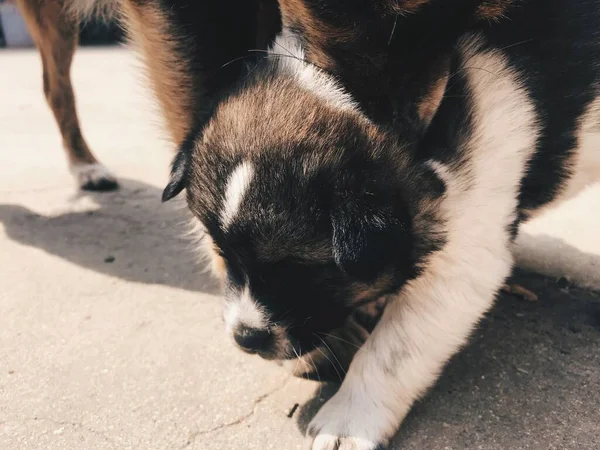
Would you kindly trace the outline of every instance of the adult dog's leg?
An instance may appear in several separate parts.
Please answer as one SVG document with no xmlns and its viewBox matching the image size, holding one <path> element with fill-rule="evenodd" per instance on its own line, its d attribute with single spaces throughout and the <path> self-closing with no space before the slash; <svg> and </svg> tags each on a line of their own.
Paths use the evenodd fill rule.
<svg viewBox="0 0 600 450">
<path fill-rule="evenodd" d="M 80 187 L 85 190 L 103 191 L 116 189 L 118 185 L 113 175 L 101 165 L 91 151 L 82 135 L 76 110 L 75 99 L 70 77 L 70 69 L 74 52 L 78 42 L 78 22 L 65 8 L 63 0 L 17 0 L 31 34 L 40 52 L 43 66 L 43 87 L 45 96 L 58 124 L 71 171 Z"/>
<path fill-rule="evenodd" d="M 510 248 L 511 226 L 515 220 L 521 181 L 535 149 L 539 131 L 536 112 L 519 78 L 500 51 L 487 51 L 478 47 L 478 39 L 465 39 L 463 60 L 469 62 L 463 71 L 467 79 L 472 121 L 466 125 L 452 165 L 433 160 L 428 163 L 445 185 L 445 193 L 437 206 L 446 235 L 445 244 L 423 264 L 423 272 L 415 279 L 410 281 L 387 305 L 381 320 L 363 347 L 358 352 L 338 393 L 324 406 L 311 423 L 308 431 L 314 438 L 312 450 L 373 450 L 381 447 L 393 436 L 414 402 L 434 383 L 448 360 L 466 343 L 471 332 L 490 306 L 513 266 Z"/>
</svg>

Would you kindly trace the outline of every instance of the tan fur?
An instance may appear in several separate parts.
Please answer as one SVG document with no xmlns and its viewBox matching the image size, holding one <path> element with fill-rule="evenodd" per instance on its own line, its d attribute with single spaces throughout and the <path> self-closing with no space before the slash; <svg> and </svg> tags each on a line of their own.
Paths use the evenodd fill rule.
<svg viewBox="0 0 600 450">
<path fill-rule="evenodd" d="M 214 145 L 222 145 L 222 151 L 238 152 L 239 148 L 233 143 L 244 143 L 246 153 L 251 154 L 270 148 L 280 148 L 283 144 L 290 147 L 302 144 L 323 150 L 313 153 L 314 162 L 310 162 L 309 166 L 319 167 L 339 157 L 338 149 L 326 146 L 325 142 L 332 142 L 329 138 L 335 136 L 335 130 L 339 123 L 344 123 L 349 117 L 370 136 L 375 144 L 385 142 L 386 136 L 381 129 L 369 122 L 362 114 L 352 111 L 341 111 L 324 103 L 315 93 L 297 88 L 297 83 L 286 78 L 267 86 L 260 84 L 252 86 L 220 104 L 203 134 L 203 144 L 210 142 Z M 325 135 L 315 134 L 314 130 L 317 123 L 327 123 L 327 127 L 323 127 Z M 313 168 L 306 166 L 305 171 L 310 172 Z M 265 115 L 269 117 L 268 121 L 263 120 Z M 285 103 L 280 102 L 285 98 Z"/>
<path fill-rule="evenodd" d="M 486 20 L 496 20 L 500 19 L 504 16 L 505 12 L 509 7 L 513 5 L 514 0 L 484 0 L 478 8 L 478 18 Z"/>
<path fill-rule="evenodd" d="M 220 281 L 224 281 L 226 276 L 226 267 L 225 262 L 222 256 L 220 255 L 217 247 L 213 240 L 207 232 L 203 232 L 202 239 L 202 243 L 204 247 L 205 253 L 209 259 L 209 264 L 210 270 L 213 276 Z"/>
<path fill-rule="evenodd" d="M 75 99 L 70 76 L 70 68 L 78 40 L 78 22 L 66 11 L 63 0 L 18 0 L 17 3 L 27 24 L 30 33 L 40 53 L 43 66 L 43 89 L 48 103 L 53 113 L 61 133 L 64 146 L 69 162 L 73 166 L 98 163 L 91 151 L 82 134 L 76 110 Z"/>
<path fill-rule="evenodd" d="M 449 77 L 449 72 L 446 68 L 441 76 L 438 77 L 430 86 L 428 91 L 420 100 L 418 111 L 420 117 L 427 126 L 430 123 L 438 109 L 444 97 Z"/>
<path fill-rule="evenodd" d="M 477 9 L 477 15 L 479 19 L 490 20 L 497 20 L 503 16 L 507 8 L 511 6 L 514 2 L 514 0 L 480 0 L 480 4 Z M 394 14 L 407 15 L 417 13 L 422 7 L 431 2 L 431 0 L 389 0 L 384 3 L 384 9 Z"/>
<path fill-rule="evenodd" d="M 190 93 L 191 82 L 185 60 L 178 54 L 172 37 L 176 30 L 169 30 L 169 19 L 151 2 L 141 2 L 132 0 L 123 2 L 123 13 L 126 26 L 134 42 L 141 47 L 149 78 L 156 96 L 159 102 L 169 132 L 174 143 L 178 145 L 184 140 L 191 127 L 192 119 L 193 97 Z"/>
<path fill-rule="evenodd" d="M 372 300 L 382 294 L 385 290 L 389 288 L 393 281 L 393 276 L 390 274 L 384 274 L 377 279 L 374 283 L 356 283 L 354 286 L 353 304 L 360 304 Z"/>
</svg>

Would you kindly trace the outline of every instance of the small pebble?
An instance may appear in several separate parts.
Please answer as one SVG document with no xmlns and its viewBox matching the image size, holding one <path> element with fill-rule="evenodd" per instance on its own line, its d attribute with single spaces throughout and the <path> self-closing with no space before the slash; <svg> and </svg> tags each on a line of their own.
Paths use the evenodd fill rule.
<svg viewBox="0 0 600 450">
<path fill-rule="evenodd" d="M 111 255 L 107 256 L 104 260 L 105 263 L 111 263 L 115 261 L 115 257 Z"/>
</svg>

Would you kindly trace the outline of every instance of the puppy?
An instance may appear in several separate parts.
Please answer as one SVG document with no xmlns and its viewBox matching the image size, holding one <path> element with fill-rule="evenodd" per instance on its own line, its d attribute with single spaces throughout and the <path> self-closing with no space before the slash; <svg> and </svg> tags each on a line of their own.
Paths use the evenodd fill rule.
<svg viewBox="0 0 600 450">
<path fill-rule="evenodd" d="M 16 0 L 41 55 L 43 66 L 44 92 L 59 126 L 71 170 L 80 188 L 86 190 L 104 191 L 116 189 L 118 185 L 116 179 L 94 156 L 82 135 L 75 107 L 75 97 L 70 78 L 70 67 L 77 42 L 79 23 L 93 16 L 119 20 L 146 63 L 147 73 L 164 117 L 170 137 L 175 145 L 180 145 L 194 123 L 211 113 L 217 95 L 232 86 L 242 71 L 243 58 L 249 50 L 266 50 L 281 27 L 278 5 L 275 1 L 265 0 L 248 1 L 241 0 L 228 4 L 213 1 L 195 5 L 184 1 L 154 1 L 146 2 L 111 0 Z M 294 364 L 292 368 L 296 375 L 320 380 L 341 381 L 358 346 L 363 343 L 381 313 L 380 303 L 361 305 L 344 322 L 342 327 L 324 337 L 320 347 L 305 355 L 301 364 Z"/>
<path fill-rule="evenodd" d="M 188 137 L 174 163 L 171 181 L 163 193 L 166 201 L 186 188 L 189 207 L 205 229 L 207 246 L 224 281 L 226 331 L 242 350 L 269 359 L 293 358 L 311 352 L 328 333 L 342 325 L 355 305 L 387 295 L 388 301 L 383 316 L 353 360 L 340 390 L 320 411 L 309 426 L 313 449 L 370 450 L 383 447 L 397 430 L 414 402 L 434 383 L 447 361 L 463 346 L 510 273 L 513 263 L 510 248 L 520 223 L 553 202 L 569 198 L 580 190 L 579 168 L 600 163 L 597 145 L 600 127 L 598 87 L 600 46 L 593 29 L 600 17 L 600 2 L 579 0 L 471 1 L 360 1 L 354 2 L 281 0 L 284 29 L 268 52 L 248 65 L 246 74 L 220 98 L 206 122 Z"/>
</svg>

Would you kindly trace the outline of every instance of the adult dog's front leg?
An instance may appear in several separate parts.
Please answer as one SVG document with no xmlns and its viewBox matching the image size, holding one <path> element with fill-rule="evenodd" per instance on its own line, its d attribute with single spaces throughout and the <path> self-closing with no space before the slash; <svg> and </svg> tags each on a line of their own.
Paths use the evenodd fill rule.
<svg viewBox="0 0 600 450">
<path fill-rule="evenodd" d="M 502 53 L 480 49 L 465 37 L 463 48 L 464 60 L 469 63 L 465 70 L 473 121 L 467 126 L 471 130 L 457 141 L 461 143 L 457 154 L 463 161 L 459 164 L 445 165 L 437 161 L 430 161 L 429 165 L 444 183 L 446 188 L 440 207 L 446 238 L 446 244 L 424 264 L 422 275 L 408 283 L 388 305 L 380 322 L 352 363 L 341 389 L 320 411 L 309 426 L 309 432 L 314 438 L 312 450 L 371 450 L 385 444 L 397 430 L 412 405 L 435 381 L 449 358 L 465 344 L 472 330 L 491 305 L 496 294 L 510 273 L 512 259 L 509 247 L 511 226 L 515 221 L 521 180 L 535 148 L 538 131 L 535 110 L 513 69 L 508 66 Z"/>
</svg>

